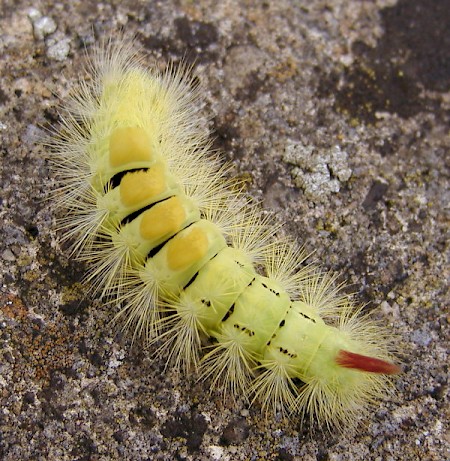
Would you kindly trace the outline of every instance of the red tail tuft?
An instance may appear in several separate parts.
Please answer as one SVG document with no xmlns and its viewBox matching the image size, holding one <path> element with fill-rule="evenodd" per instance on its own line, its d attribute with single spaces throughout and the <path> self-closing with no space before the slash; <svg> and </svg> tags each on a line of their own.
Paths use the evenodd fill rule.
<svg viewBox="0 0 450 461">
<path fill-rule="evenodd" d="M 367 372 L 382 374 L 396 374 L 401 371 L 400 367 L 394 364 L 384 360 L 362 355 L 344 350 L 340 350 L 335 359 L 336 363 L 342 367 L 354 369 Z"/>
</svg>

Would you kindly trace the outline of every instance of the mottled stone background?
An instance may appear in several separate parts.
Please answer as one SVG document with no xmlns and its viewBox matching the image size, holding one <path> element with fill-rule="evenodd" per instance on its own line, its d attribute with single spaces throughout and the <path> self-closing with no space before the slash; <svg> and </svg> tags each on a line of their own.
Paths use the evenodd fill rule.
<svg viewBox="0 0 450 461">
<path fill-rule="evenodd" d="M 443 460 L 449 458 L 448 340 L 450 319 L 448 290 L 450 46 L 449 0 L 416 0 L 138 1 L 51 1 L 0 0 L 0 150 L 1 154 L 0 243 L 0 458 L 6 460 L 333 460 Z M 367 310 L 379 306 L 375 315 L 397 335 L 404 366 L 393 397 L 381 402 L 369 419 L 358 423 L 359 432 L 310 434 L 307 427 L 275 417 L 265 420 L 259 407 L 225 401 L 194 375 L 179 377 L 164 368 L 165 357 L 152 361 L 143 349 L 115 333 L 110 324 L 111 314 L 98 298 L 86 297 L 82 280 L 85 269 L 59 245 L 54 215 L 45 199 L 55 183 L 43 149 L 37 142 L 45 128 L 58 124 L 57 104 L 79 80 L 86 49 L 122 28 L 135 34 L 150 62 L 195 61 L 195 69 L 205 88 L 205 112 L 223 158 L 235 164 L 235 174 L 247 179 L 248 190 L 295 235 L 327 270 L 338 271 Z"/>
</svg>

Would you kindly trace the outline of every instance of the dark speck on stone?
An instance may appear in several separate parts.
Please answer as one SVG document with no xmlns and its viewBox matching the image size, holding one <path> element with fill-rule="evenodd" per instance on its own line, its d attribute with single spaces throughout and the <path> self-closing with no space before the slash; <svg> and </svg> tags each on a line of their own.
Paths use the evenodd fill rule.
<svg viewBox="0 0 450 461">
<path fill-rule="evenodd" d="M 224 430 L 222 434 L 221 441 L 222 445 L 240 444 L 246 440 L 249 434 L 249 428 L 244 418 L 240 418 L 229 423 Z"/>
<path fill-rule="evenodd" d="M 189 452 L 192 453 L 198 451 L 202 442 L 204 434 L 207 428 L 207 424 L 203 415 L 197 414 L 189 416 L 182 414 L 175 419 L 166 422 L 161 429 L 161 433 L 164 437 L 173 438 L 181 437 L 186 439 L 186 444 Z"/>
<path fill-rule="evenodd" d="M 203 23 L 196 21 L 190 21 L 185 17 L 176 19 L 174 24 L 180 38 L 190 46 L 204 48 L 217 41 L 218 36 L 216 28 L 211 24 Z"/>
<path fill-rule="evenodd" d="M 293 461 L 294 459 L 294 458 L 285 448 L 281 448 L 278 453 L 278 456 L 277 461 Z"/>
<path fill-rule="evenodd" d="M 372 185 L 362 205 L 364 209 L 369 210 L 374 209 L 376 205 L 384 196 L 389 187 L 388 184 L 379 181 L 375 181 Z"/>
<path fill-rule="evenodd" d="M 28 404 L 33 404 L 35 401 L 35 394 L 32 392 L 29 391 L 25 393 L 23 397 L 23 401 Z"/>
</svg>

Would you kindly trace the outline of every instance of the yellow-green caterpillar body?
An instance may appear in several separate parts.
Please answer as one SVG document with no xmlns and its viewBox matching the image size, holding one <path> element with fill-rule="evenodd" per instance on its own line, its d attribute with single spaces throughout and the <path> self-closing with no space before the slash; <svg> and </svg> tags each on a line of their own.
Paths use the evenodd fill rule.
<svg viewBox="0 0 450 461">
<path fill-rule="evenodd" d="M 328 425 L 348 424 L 377 397 L 382 396 L 390 375 L 398 371 L 388 350 L 389 339 L 373 321 L 364 316 L 333 288 L 333 278 L 309 267 L 298 269 L 306 257 L 293 242 L 277 237 L 267 218 L 227 179 L 227 171 L 212 154 L 198 110 L 199 89 L 185 69 L 161 71 L 146 70 L 135 54 L 132 41 L 120 40 L 100 48 L 95 55 L 93 80 L 81 82 L 63 114 L 62 128 L 54 140 L 56 173 L 61 185 L 56 193 L 57 201 L 67 211 L 61 223 L 67 238 L 74 239 L 74 252 L 93 266 L 89 278 L 94 286 L 124 305 L 117 315 L 137 335 L 143 334 L 151 342 L 161 342 L 177 368 L 199 367 L 202 376 L 209 377 L 232 394 L 257 399 L 267 408 L 309 414 L 311 419 Z M 211 338 L 206 355 L 201 356 L 203 338 Z"/>
</svg>

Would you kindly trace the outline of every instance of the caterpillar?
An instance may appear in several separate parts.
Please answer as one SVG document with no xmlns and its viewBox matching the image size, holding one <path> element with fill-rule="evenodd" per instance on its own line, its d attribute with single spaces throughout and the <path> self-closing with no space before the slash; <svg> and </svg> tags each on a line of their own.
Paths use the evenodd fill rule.
<svg viewBox="0 0 450 461">
<path fill-rule="evenodd" d="M 391 387 L 391 376 L 401 370 L 393 361 L 391 336 L 353 304 L 335 283 L 336 278 L 305 262 L 306 256 L 303 249 L 273 226 L 271 218 L 249 199 L 213 150 L 201 111 L 201 87 L 187 66 L 170 66 L 164 71 L 147 69 L 135 49 L 135 39 L 109 40 L 96 49 L 90 62 L 92 77 L 80 83 L 61 112 L 61 125 L 51 141 L 53 166 L 58 185 L 54 193 L 54 203 L 65 211 L 57 226 L 72 243 L 72 255 L 91 266 L 87 278 L 94 290 L 119 307 L 113 319 L 131 332 L 133 338 L 142 337 L 160 353 L 166 353 L 172 366 L 182 373 L 194 370 L 233 397 L 245 397 L 251 404 L 257 399 L 264 411 L 280 411 L 303 418 L 308 414 L 312 424 L 329 427 L 348 427 Z"/>
</svg>

